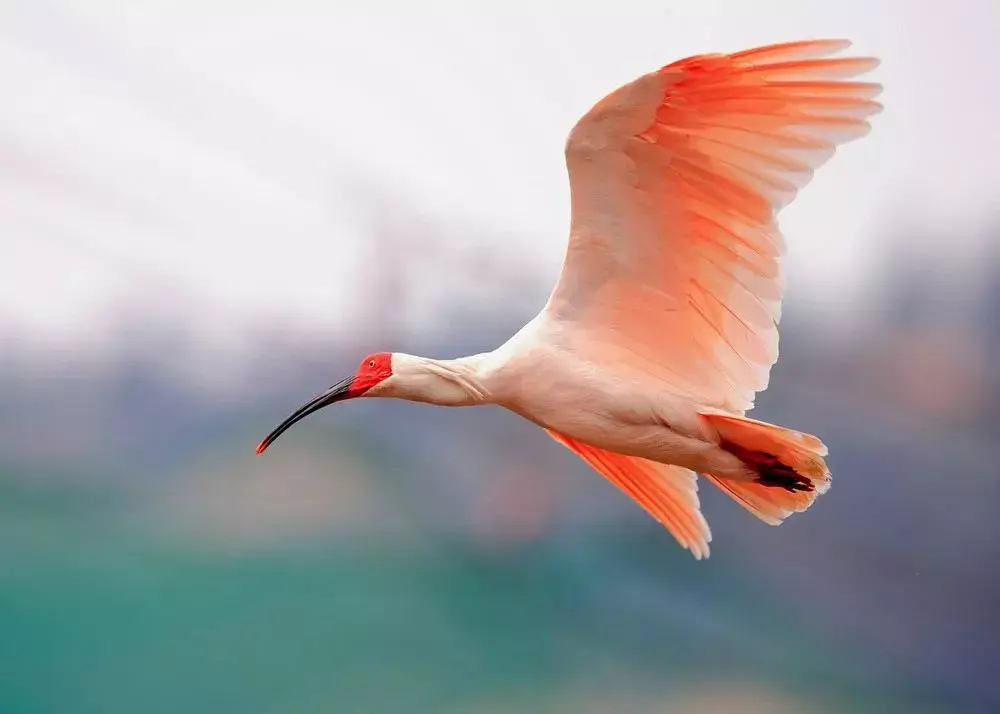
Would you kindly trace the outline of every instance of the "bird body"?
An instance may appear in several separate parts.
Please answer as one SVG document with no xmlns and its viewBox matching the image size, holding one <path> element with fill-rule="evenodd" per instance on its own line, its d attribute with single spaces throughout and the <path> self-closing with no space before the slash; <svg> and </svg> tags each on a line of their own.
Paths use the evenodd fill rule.
<svg viewBox="0 0 1000 714">
<path fill-rule="evenodd" d="M 696 472 L 701 474 L 762 520 L 776 525 L 793 512 L 805 510 L 830 484 L 825 445 L 814 436 L 744 417 L 756 392 L 766 389 L 770 368 L 776 359 L 783 282 L 779 262 L 785 247 L 775 217 L 840 143 L 866 133 L 868 117 L 878 111 L 879 85 L 846 80 L 878 65 L 874 59 L 827 57 L 850 44 L 834 39 L 766 46 L 737 53 L 690 57 L 645 75 L 602 98 L 571 130 L 565 148 L 572 202 L 570 238 L 561 274 L 542 312 L 494 352 L 442 361 L 400 353 L 376 353 L 364 359 L 356 373 L 300 408 L 259 445 L 258 454 L 293 423 L 323 406 L 352 397 L 392 397 L 448 406 L 501 405 L 538 425 L 638 502 L 698 558 L 708 556 L 711 534 L 698 506 Z"/>
</svg>

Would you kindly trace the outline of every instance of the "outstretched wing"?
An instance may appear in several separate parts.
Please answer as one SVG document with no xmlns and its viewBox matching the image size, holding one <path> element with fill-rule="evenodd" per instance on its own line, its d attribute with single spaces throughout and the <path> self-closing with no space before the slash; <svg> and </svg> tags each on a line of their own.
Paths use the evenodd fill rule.
<svg viewBox="0 0 1000 714">
<path fill-rule="evenodd" d="M 568 448 L 634 500 L 669 531 L 683 547 L 689 550 L 696 559 L 708 558 L 710 552 L 711 531 L 700 510 L 695 472 L 683 467 L 653 462 L 637 457 L 615 453 L 585 444 L 551 430 L 545 430 L 551 437 Z"/>
<path fill-rule="evenodd" d="M 779 260 L 784 248 L 775 217 L 840 143 L 867 133 L 867 118 L 882 108 L 875 101 L 880 85 L 846 80 L 876 67 L 877 59 L 828 57 L 850 44 L 842 40 L 819 40 L 768 46 L 737 53 L 696 56 L 672 64 L 625 85 L 598 103 L 573 129 L 565 146 L 572 196 L 571 237 L 562 273 L 546 308 L 576 350 L 599 364 L 628 364 L 684 390 L 703 403 L 740 413 L 752 407 L 755 392 L 766 388 L 770 369 L 776 359 L 782 288 Z"/>
</svg>

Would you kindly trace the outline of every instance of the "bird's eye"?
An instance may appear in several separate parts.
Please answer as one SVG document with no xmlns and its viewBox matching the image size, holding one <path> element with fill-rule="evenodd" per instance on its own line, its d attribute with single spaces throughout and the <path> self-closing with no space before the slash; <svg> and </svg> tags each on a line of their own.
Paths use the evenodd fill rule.
<svg viewBox="0 0 1000 714">
<path fill-rule="evenodd" d="M 375 360 L 369 360 L 368 365 L 369 368 L 375 368 L 376 364 Z"/>
</svg>

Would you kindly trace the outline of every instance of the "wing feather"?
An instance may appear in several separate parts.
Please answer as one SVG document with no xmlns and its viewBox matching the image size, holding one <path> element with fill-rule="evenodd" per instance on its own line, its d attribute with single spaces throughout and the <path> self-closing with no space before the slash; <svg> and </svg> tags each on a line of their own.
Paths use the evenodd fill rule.
<svg viewBox="0 0 1000 714">
<path fill-rule="evenodd" d="M 854 80 L 879 64 L 872 57 L 829 57 L 850 45 L 845 40 L 817 40 L 765 46 L 731 54 L 700 55 L 675 62 L 622 87 L 601 101 L 572 129 L 566 147 L 573 210 L 570 245 L 561 276 L 546 308 L 550 316 L 573 328 L 561 332 L 594 361 L 636 366 L 672 382 L 704 403 L 740 413 L 752 407 L 754 394 L 766 387 L 770 369 L 778 355 L 778 327 L 784 285 L 780 262 L 785 246 L 775 218 L 841 143 L 866 134 L 869 117 L 879 111 L 880 85 Z"/>
<path fill-rule="evenodd" d="M 636 457 L 611 452 L 579 442 L 552 430 L 545 430 L 551 437 L 575 453 L 637 503 L 667 529 L 683 547 L 691 551 L 696 559 L 708 558 L 710 551 L 711 531 L 701 512 L 697 491 L 697 480 L 694 472 L 678 466 L 657 463 Z"/>
</svg>

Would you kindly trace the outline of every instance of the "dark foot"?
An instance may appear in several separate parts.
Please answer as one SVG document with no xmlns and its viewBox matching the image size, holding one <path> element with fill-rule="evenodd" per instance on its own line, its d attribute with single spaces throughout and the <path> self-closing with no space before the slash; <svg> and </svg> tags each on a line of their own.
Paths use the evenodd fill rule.
<svg viewBox="0 0 1000 714">
<path fill-rule="evenodd" d="M 811 480 L 801 475 L 785 464 L 781 462 L 774 456 L 765 452 L 756 452 L 754 461 L 759 475 L 756 482 L 766 486 L 783 488 L 791 492 L 803 491 L 810 492 L 815 488 Z"/>
<path fill-rule="evenodd" d="M 749 467 L 755 470 L 758 475 L 754 482 L 770 487 L 783 488 L 791 492 L 810 492 L 816 488 L 810 479 L 799 474 L 793 469 L 779 460 L 776 456 L 768 452 L 749 450 L 724 440 L 721 444 L 724 449 L 737 456 Z"/>
</svg>

